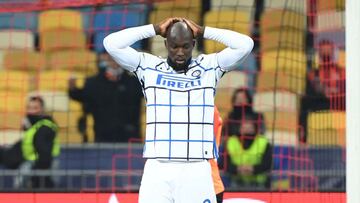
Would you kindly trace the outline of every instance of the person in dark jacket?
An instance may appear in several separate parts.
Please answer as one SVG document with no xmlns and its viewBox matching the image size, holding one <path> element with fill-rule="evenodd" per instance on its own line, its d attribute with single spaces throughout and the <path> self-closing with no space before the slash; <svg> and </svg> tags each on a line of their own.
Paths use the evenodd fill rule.
<svg viewBox="0 0 360 203">
<path fill-rule="evenodd" d="M 98 74 L 87 78 L 84 86 L 82 89 L 75 87 L 75 79 L 69 79 L 69 97 L 82 103 L 85 114 L 92 114 L 94 121 L 95 142 L 127 142 L 131 138 L 140 138 L 140 113 L 142 97 L 142 93 L 140 85 L 136 78 L 128 72 L 118 66 L 107 53 L 100 54 L 99 66 L 99 70 Z"/>
<path fill-rule="evenodd" d="M 54 158 L 60 155 L 60 146 L 57 135 L 58 127 L 51 116 L 45 114 L 44 109 L 44 102 L 42 98 L 38 96 L 33 96 L 29 98 L 27 106 L 27 114 L 23 121 L 22 127 L 24 130 L 24 135 L 22 139 L 13 145 L 7 148 L 0 148 L 0 165 L 1 165 L 8 169 L 17 169 L 25 162 L 32 163 L 32 169 L 50 169 Z M 32 188 L 50 188 L 54 186 L 54 184 L 50 176 L 32 176 L 30 183 Z M 24 182 L 24 184 L 28 184 Z"/>
</svg>

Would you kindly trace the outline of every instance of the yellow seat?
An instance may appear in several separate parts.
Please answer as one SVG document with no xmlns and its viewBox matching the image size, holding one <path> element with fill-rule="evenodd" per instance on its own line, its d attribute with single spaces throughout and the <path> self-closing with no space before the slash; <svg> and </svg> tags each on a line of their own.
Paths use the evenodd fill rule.
<svg viewBox="0 0 360 203">
<path fill-rule="evenodd" d="M 288 10 L 274 9 L 276 10 L 268 10 L 264 12 L 262 16 L 260 21 L 260 25 L 261 33 L 264 33 L 269 30 L 288 27 L 305 31 L 307 25 L 306 24 L 306 19 L 307 19 L 306 15 L 296 12 Z"/>
<path fill-rule="evenodd" d="M 345 30 L 345 11 L 325 11 L 327 12 L 323 12 L 317 13 L 316 20 L 316 31 L 320 31 L 339 30 Z"/>
<path fill-rule="evenodd" d="M 4 59 L 4 67 L 8 70 L 16 70 L 29 71 L 33 72 L 35 71 L 39 71 L 45 68 L 46 66 L 45 62 L 46 58 L 44 53 L 32 51 L 7 51 L 9 52 L 5 52 Z"/>
<path fill-rule="evenodd" d="M 231 88 L 235 89 L 240 88 L 246 88 L 248 87 L 247 83 L 248 84 L 247 74 L 241 71 L 232 71 L 225 74 L 218 83 L 217 88 Z"/>
<path fill-rule="evenodd" d="M 261 63 L 262 65 L 261 70 L 264 71 L 284 71 L 292 75 L 300 78 L 304 78 L 306 74 L 307 69 L 306 71 L 307 66 L 306 63 L 307 61 L 306 56 L 304 52 L 299 50 L 285 50 L 279 49 L 281 50 L 273 50 L 264 52 L 261 57 Z"/>
<path fill-rule="evenodd" d="M 0 50 L 0 71 L 3 71 L 5 67 L 4 66 L 4 59 L 5 51 Z"/>
<path fill-rule="evenodd" d="M 298 112 L 299 106 L 299 102 L 300 98 L 297 94 L 285 91 L 267 91 L 263 92 L 258 92 L 254 94 L 253 107 L 253 109 L 257 112 L 266 112 L 279 111 L 292 112 L 290 113 Z"/>
<path fill-rule="evenodd" d="M 31 31 L 21 30 L 0 30 L 0 49 L 8 50 L 25 49 L 30 50 L 34 50 L 34 35 Z"/>
<path fill-rule="evenodd" d="M 232 110 L 232 106 L 231 99 L 234 92 L 234 89 L 232 88 L 217 88 L 216 91 L 215 100 L 215 104 L 218 108 L 219 111 L 222 118 L 226 118 L 227 117 L 229 112 Z"/>
<path fill-rule="evenodd" d="M 16 71 L 10 71 L 6 70 L 4 71 L 0 71 L 0 90 L 5 90 L 13 93 L 14 92 L 23 93 L 23 94 L 29 90 L 30 77 L 26 72 Z"/>
<path fill-rule="evenodd" d="M 289 112 L 278 111 L 274 112 L 265 112 L 263 113 L 265 122 L 266 129 L 270 131 L 274 130 L 287 131 L 292 132 L 296 132 L 298 128 L 298 113 L 296 112 Z"/>
<path fill-rule="evenodd" d="M 260 71 L 257 77 L 257 85 L 256 89 L 261 92 L 264 91 L 274 90 L 275 89 L 280 90 L 287 91 L 299 94 L 303 94 L 305 92 L 305 88 L 306 80 L 305 76 L 301 77 L 287 73 L 283 71 Z"/>
<path fill-rule="evenodd" d="M 159 10 L 164 9 L 192 9 L 200 11 L 201 9 L 201 0 L 175 0 L 171 1 L 164 1 L 154 2 L 154 8 Z"/>
<path fill-rule="evenodd" d="M 253 8 L 255 1 L 253 0 L 240 1 L 236 0 L 211 0 L 211 10 L 218 10 L 227 9 L 246 10 L 251 11 Z"/>
<path fill-rule="evenodd" d="M 57 70 L 53 71 L 44 71 L 40 73 L 39 72 L 38 81 L 38 90 L 41 91 L 60 91 L 67 92 L 68 88 L 68 82 L 69 78 L 74 76 L 78 78 L 77 83 L 76 85 L 80 88 L 83 86 L 85 77 L 84 75 L 76 74 L 69 72 L 71 71 L 60 70 Z"/>
<path fill-rule="evenodd" d="M 155 10 L 150 13 L 149 22 L 152 23 L 158 23 L 167 18 L 172 17 L 183 17 L 191 20 L 195 22 L 196 23 L 200 23 L 200 11 L 189 9 L 166 9 L 164 10 Z"/>
<path fill-rule="evenodd" d="M 343 10 L 344 12 L 345 8 L 345 0 L 335 0 L 331 1 L 327 0 L 317 0 L 317 11 L 326 11 Z"/>
<path fill-rule="evenodd" d="M 63 144 L 81 144 L 82 142 L 82 137 L 81 133 L 77 130 L 77 127 L 71 127 L 69 128 L 60 128 L 59 132 L 58 130 L 58 135 L 60 143 Z"/>
<path fill-rule="evenodd" d="M 305 35 L 304 31 L 299 30 L 295 29 L 282 28 L 280 29 L 276 29 L 269 31 L 267 31 L 261 35 L 261 51 L 263 52 L 274 49 L 278 50 L 279 49 L 286 50 L 284 49 L 297 50 L 305 50 Z"/>
<path fill-rule="evenodd" d="M 307 143 L 311 145 L 315 145 L 338 146 L 345 146 L 345 142 L 346 134 L 345 129 L 309 129 L 307 133 Z"/>
<path fill-rule="evenodd" d="M 268 0 L 263 2 L 265 3 L 264 7 L 267 9 L 284 9 L 294 11 L 301 13 L 306 14 L 307 2 L 307 1 L 289 0 L 283 1 L 285 0 Z"/>
<path fill-rule="evenodd" d="M 60 69 L 72 71 L 81 72 L 85 74 L 86 75 L 92 75 L 96 73 L 97 69 L 97 57 L 95 53 L 88 50 L 61 50 L 63 51 L 58 51 L 49 53 L 48 56 L 47 67 L 48 65 L 49 69 L 56 70 L 60 70 Z"/>
<path fill-rule="evenodd" d="M 15 130 L 20 130 L 23 117 L 24 117 L 24 112 L 8 111 L 1 111 L 0 114 L 0 129 Z M 2 98 L 0 98 L 0 99 L 4 99 Z M 4 108 L 3 110 L 5 110 Z"/>
<path fill-rule="evenodd" d="M 16 92 L 5 90 L 7 91 L 0 91 L 0 112 L 10 112 L 14 113 L 15 112 L 20 113 L 24 113 L 25 112 L 26 102 L 26 94 L 22 92 Z"/>
<path fill-rule="evenodd" d="M 49 51 L 53 51 L 65 49 L 86 49 L 86 38 L 85 34 L 81 31 L 61 30 L 48 30 L 50 31 L 45 31 L 41 33 L 40 38 L 40 50 L 45 52 Z"/>
<path fill-rule="evenodd" d="M 346 127 L 346 116 L 345 111 L 328 111 L 327 110 L 323 111 L 311 112 L 308 116 L 307 121 L 308 129 L 345 129 Z"/>
<path fill-rule="evenodd" d="M 39 22 L 38 29 L 40 33 L 44 32 L 45 31 L 56 29 L 63 29 L 74 30 L 83 31 L 83 21 L 82 17 L 81 12 L 76 11 L 72 10 L 67 10 L 63 9 L 65 10 L 54 10 L 44 11 L 39 14 Z"/>
<path fill-rule="evenodd" d="M 204 19 L 204 25 L 219 28 L 228 29 L 242 33 L 250 36 L 251 17 L 251 13 L 242 11 L 232 10 L 221 10 L 219 11 L 210 11 L 205 14 Z M 212 40 L 205 40 L 204 45 L 205 53 L 211 53 L 218 52 L 224 49 L 226 45 L 219 43 Z"/>
</svg>

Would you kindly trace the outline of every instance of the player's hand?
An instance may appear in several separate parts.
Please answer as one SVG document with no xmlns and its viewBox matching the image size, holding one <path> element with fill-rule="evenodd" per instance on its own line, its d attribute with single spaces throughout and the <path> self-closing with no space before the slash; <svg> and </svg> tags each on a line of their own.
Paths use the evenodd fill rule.
<svg viewBox="0 0 360 203">
<path fill-rule="evenodd" d="M 166 38 L 166 32 L 169 26 L 174 23 L 179 21 L 183 21 L 181 20 L 183 19 L 176 17 L 172 18 L 168 18 L 159 23 L 155 25 L 154 26 L 155 31 L 157 35 L 159 35 L 165 38 Z"/>
<path fill-rule="evenodd" d="M 189 26 L 193 33 L 194 38 L 195 37 L 202 36 L 204 32 L 204 27 L 198 25 L 194 22 L 188 19 L 184 18 L 183 17 L 183 21 Z"/>
</svg>

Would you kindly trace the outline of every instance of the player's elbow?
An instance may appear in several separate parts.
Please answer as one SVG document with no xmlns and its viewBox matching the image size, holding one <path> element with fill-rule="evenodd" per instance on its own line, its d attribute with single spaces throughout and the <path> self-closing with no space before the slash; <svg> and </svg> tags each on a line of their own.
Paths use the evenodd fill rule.
<svg viewBox="0 0 360 203">
<path fill-rule="evenodd" d="M 103 45 L 106 51 L 109 52 L 110 52 L 112 48 L 111 45 L 110 40 L 111 42 L 111 35 L 112 34 L 108 35 L 104 38 L 103 43 Z"/>
<path fill-rule="evenodd" d="M 245 44 L 244 42 L 245 46 L 245 50 L 247 51 L 248 55 L 252 50 L 254 46 L 254 42 L 252 38 L 248 36 L 246 36 L 245 39 Z"/>
</svg>

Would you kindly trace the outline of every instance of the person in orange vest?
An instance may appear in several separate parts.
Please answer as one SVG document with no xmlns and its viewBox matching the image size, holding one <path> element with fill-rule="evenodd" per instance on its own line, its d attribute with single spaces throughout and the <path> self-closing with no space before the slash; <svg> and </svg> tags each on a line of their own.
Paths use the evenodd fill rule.
<svg viewBox="0 0 360 203">
<path fill-rule="evenodd" d="M 217 203 L 222 203 L 223 201 L 223 196 L 225 188 L 221 178 L 220 175 L 218 164 L 216 159 L 211 159 L 210 161 L 212 177 L 213 179 L 214 187 L 216 195 Z M 220 142 L 221 140 L 221 136 L 222 126 L 223 122 L 219 112 L 216 106 L 215 105 L 214 112 L 214 133 L 216 145 L 217 149 L 219 149 Z"/>
</svg>

